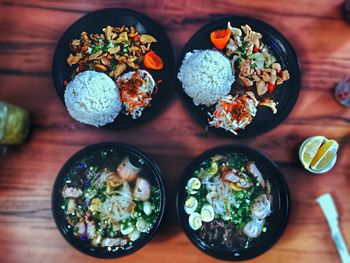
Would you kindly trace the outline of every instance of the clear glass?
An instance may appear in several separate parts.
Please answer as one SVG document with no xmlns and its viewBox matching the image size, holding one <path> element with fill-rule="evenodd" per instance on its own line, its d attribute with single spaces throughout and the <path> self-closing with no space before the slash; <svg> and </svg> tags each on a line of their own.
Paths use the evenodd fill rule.
<svg viewBox="0 0 350 263">
<path fill-rule="evenodd" d="M 29 131 L 30 125 L 30 117 L 28 111 L 22 108 L 0 101 L 0 144 L 5 145 L 17 145 L 23 143 L 27 136 Z"/>
</svg>

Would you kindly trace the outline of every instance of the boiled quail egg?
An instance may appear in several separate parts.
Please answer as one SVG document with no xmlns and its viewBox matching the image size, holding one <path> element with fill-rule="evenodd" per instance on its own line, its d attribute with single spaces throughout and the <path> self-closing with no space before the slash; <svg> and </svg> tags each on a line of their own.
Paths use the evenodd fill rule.
<svg viewBox="0 0 350 263">
<path fill-rule="evenodd" d="M 201 228 L 202 224 L 201 215 L 199 213 L 195 212 L 194 211 L 191 215 L 190 213 L 189 220 L 189 225 L 193 230 L 197 230 Z"/>
<path fill-rule="evenodd" d="M 208 204 L 207 204 L 203 205 L 203 206 L 201 210 L 201 220 L 204 222 L 211 222 L 214 218 L 215 215 L 214 210 L 212 206 Z"/>
<path fill-rule="evenodd" d="M 196 209 L 198 205 L 198 203 L 197 199 L 192 196 L 190 196 L 185 202 L 185 204 L 184 209 L 187 214 L 189 214 L 193 213 Z"/>
<path fill-rule="evenodd" d="M 189 179 L 187 183 L 187 187 L 190 191 L 191 194 L 195 194 L 200 188 L 201 187 L 201 183 L 199 179 L 195 177 L 193 177 Z"/>
</svg>

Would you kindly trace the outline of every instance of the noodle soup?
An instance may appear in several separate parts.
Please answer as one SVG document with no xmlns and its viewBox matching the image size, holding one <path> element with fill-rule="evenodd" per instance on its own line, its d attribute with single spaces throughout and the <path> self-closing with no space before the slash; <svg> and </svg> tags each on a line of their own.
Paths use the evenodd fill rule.
<svg viewBox="0 0 350 263">
<path fill-rule="evenodd" d="M 289 215 L 290 204 L 288 190 L 282 174 L 276 165 L 262 154 L 250 148 L 238 145 L 224 145 L 209 150 L 196 157 L 185 170 L 181 179 L 177 195 L 177 210 L 180 221 L 186 235 L 199 249 L 216 258 L 235 261 L 253 258 L 265 252 L 275 243 L 284 231 Z"/>
<path fill-rule="evenodd" d="M 251 240 L 260 236 L 262 232 L 267 232 L 266 221 L 272 212 L 272 201 L 273 197 L 270 191 L 270 182 L 264 178 L 254 162 L 249 161 L 248 157 L 234 153 L 224 155 L 215 155 L 204 161 L 187 182 L 184 209 L 188 216 L 188 223 L 192 230 L 197 231 L 202 239 L 211 244 L 219 244 L 230 249 L 248 247 Z"/>
<path fill-rule="evenodd" d="M 76 242 L 80 242 L 89 247 L 91 251 L 101 251 L 114 253 L 131 250 L 147 241 L 153 230 L 159 223 L 163 208 L 162 201 L 164 197 L 163 189 L 160 185 L 159 178 L 154 176 L 152 169 L 145 159 L 119 147 L 108 147 L 103 150 L 99 150 L 88 152 L 74 162 L 64 174 L 64 179 L 57 191 L 59 196 L 60 210 L 66 230 Z"/>
</svg>

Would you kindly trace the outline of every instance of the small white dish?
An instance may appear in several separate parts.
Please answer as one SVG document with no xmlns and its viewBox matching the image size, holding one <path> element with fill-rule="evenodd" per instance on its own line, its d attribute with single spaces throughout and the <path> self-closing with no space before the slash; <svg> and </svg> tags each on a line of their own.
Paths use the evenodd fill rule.
<svg viewBox="0 0 350 263">
<path fill-rule="evenodd" d="M 312 169 L 309 167 L 304 167 L 303 163 L 302 166 L 308 171 L 315 174 L 322 174 L 327 172 L 332 169 L 336 162 L 337 158 L 337 154 L 335 154 L 335 155 L 328 165 L 323 169 L 321 170 L 316 170 Z M 304 141 L 301 145 L 299 149 L 299 158 L 301 162 L 302 163 L 302 158 L 301 153 L 302 155 L 302 150 L 305 145 L 310 139 L 314 137 L 315 136 L 313 136 L 304 140 Z"/>
</svg>

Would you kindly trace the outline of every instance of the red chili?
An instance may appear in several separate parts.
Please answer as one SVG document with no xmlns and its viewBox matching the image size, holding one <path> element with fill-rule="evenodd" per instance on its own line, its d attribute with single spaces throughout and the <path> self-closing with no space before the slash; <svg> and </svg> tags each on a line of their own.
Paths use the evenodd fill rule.
<svg viewBox="0 0 350 263">
<path fill-rule="evenodd" d="M 268 83 L 268 84 L 267 88 L 269 93 L 271 94 L 274 90 L 276 86 L 276 84 Z"/>
</svg>

